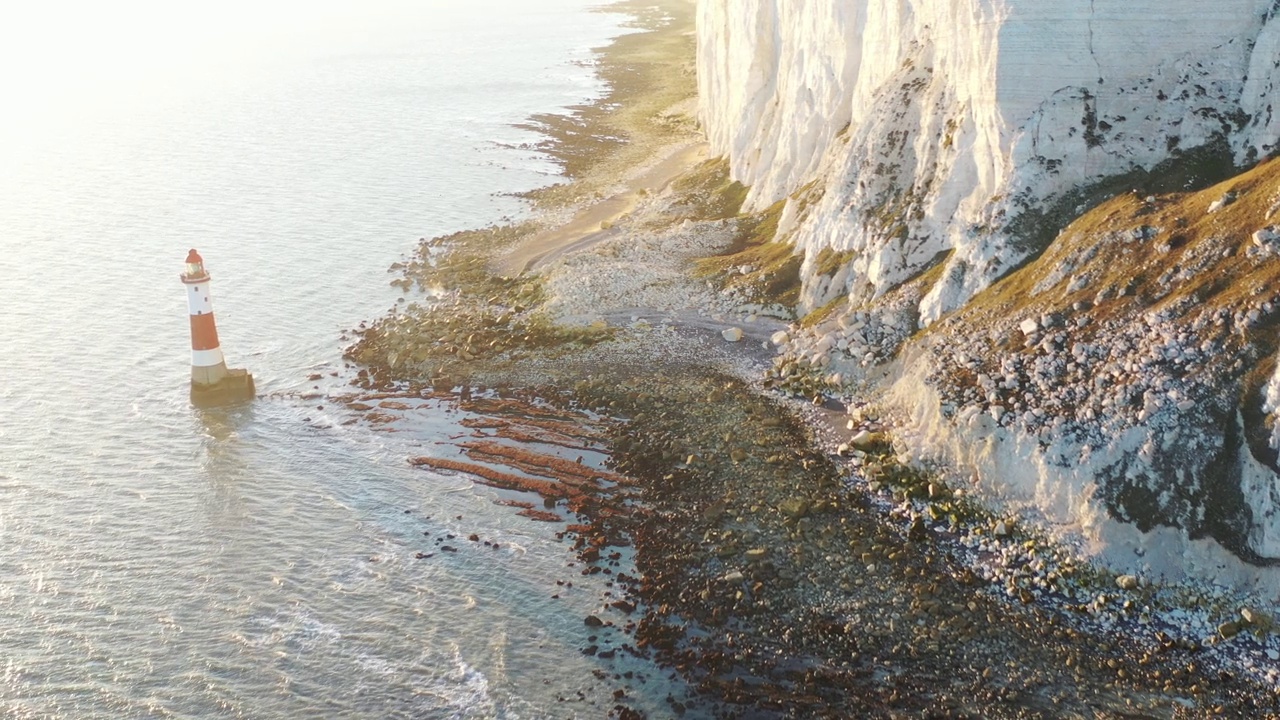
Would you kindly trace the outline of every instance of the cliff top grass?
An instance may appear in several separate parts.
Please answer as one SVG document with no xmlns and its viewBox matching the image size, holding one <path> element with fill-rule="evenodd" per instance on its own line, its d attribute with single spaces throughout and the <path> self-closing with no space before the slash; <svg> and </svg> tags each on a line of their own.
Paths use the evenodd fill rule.
<svg viewBox="0 0 1280 720">
<path fill-rule="evenodd" d="M 1166 311 L 1170 316 L 1192 318 L 1223 312 L 1231 315 L 1256 309 L 1280 290 L 1280 256 L 1252 251 L 1254 232 L 1280 222 L 1280 217 L 1267 218 L 1280 198 L 1280 161 L 1269 160 L 1235 177 L 1201 191 L 1154 196 L 1126 193 L 1113 197 L 1071 223 L 1039 258 L 1020 268 L 977 296 L 949 322 L 985 324 L 994 316 L 1019 320 L 1049 312 L 1088 312 L 1094 323 L 1121 322 L 1141 315 Z M 1274 353 L 1276 314 L 1266 313 L 1245 338 Z M 1211 205 L 1233 195 L 1236 199 L 1209 213 Z"/>
</svg>

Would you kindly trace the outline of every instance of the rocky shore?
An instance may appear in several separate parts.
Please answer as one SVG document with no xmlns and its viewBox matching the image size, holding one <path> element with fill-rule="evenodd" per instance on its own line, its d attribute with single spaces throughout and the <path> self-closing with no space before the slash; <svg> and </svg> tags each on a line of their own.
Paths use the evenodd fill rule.
<svg viewBox="0 0 1280 720">
<path fill-rule="evenodd" d="M 359 366 L 358 390 L 345 400 L 354 415 L 371 424 L 392 424 L 444 402 L 466 410 L 473 435 L 408 461 L 420 466 L 464 474 L 501 491 L 502 501 L 527 516 L 561 525 L 585 573 L 610 574 L 616 586 L 584 624 L 599 629 L 597 641 L 582 651 L 609 663 L 623 653 L 651 658 L 695 688 L 691 696 L 668 699 L 669 715 L 693 717 L 1280 717 L 1272 619 L 1229 593 L 1152 585 L 1146 578 L 1096 569 L 1068 547 L 982 501 L 979 489 L 929 464 L 900 437 L 888 395 L 871 392 L 889 372 L 918 333 L 913 310 L 931 278 L 928 274 L 884 296 L 874 308 L 793 316 L 800 298 L 799 261 L 774 235 L 788 220 L 782 207 L 742 214 L 745 192 L 716 160 L 698 163 L 670 182 L 653 168 L 699 139 L 692 117 L 692 2 L 663 0 L 655 4 L 622 4 L 643 28 L 602 52 L 600 69 L 614 93 L 570 118 L 539 118 L 572 181 L 532 195 L 537 213 L 525 223 L 424 240 L 418 254 L 392 268 L 406 302 L 355 334 L 347 355 Z M 1088 358 L 1104 361 L 1102 350 L 1086 346 L 1075 369 L 1040 367 L 1037 352 L 1073 348 L 1068 329 L 1086 314 L 1027 307 L 1035 327 L 988 328 L 1004 357 L 986 345 L 939 342 L 919 365 L 958 379 L 939 402 L 951 421 L 1046 424 L 1038 408 L 1012 395 L 1038 378 L 1091 371 Z M 595 233 L 576 234 L 567 253 L 555 229 L 619 193 L 628 193 L 629 208 Z M 615 716 L 639 717 L 629 700 L 639 682 L 620 673 L 602 675 L 617 684 Z M 495 260 L 515 255 L 529 271 L 507 276 Z"/>
</svg>

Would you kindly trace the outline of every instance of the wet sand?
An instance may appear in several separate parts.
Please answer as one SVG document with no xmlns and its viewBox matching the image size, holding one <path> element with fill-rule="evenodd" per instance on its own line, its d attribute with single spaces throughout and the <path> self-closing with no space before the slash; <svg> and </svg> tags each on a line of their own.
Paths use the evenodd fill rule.
<svg viewBox="0 0 1280 720">
<path fill-rule="evenodd" d="M 494 263 L 494 272 L 504 276 L 514 276 L 539 267 L 567 253 L 583 250 L 622 231 L 615 226 L 618 221 L 633 211 L 642 196 L 660 192 L 675 178 L 687 172 L 706 159 L 706 143 L 688 142 L 665 149 L 660 160 L 651 167 L 626 183 L 626 189 L 600 201 L 587 204 L 569 222 L 543 231 L 522 241 L 506 255 Z"/>
</svg>

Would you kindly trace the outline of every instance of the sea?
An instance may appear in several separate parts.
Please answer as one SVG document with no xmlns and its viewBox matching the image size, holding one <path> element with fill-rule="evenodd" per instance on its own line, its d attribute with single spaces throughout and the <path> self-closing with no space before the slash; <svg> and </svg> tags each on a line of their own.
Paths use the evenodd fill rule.
<svg viewBox="0 0 1280 720">
<path fill-rule="evenodd" d="M 581 653 L 592 632 L 582 619 L 601 606 L 602 579 L 578 575 L 556 525 L 522 518 L 466 478 L 412 468 L 405 460 L 461 431 L 449 412 L 423 422 L 411 433 L 378 432 L 335 401 L 354 372 L 343 361 L 344 332 L 389 311 L 401 297 L 387 268 L 411 255 L 419 239 L 500 222 L 530 211 L 515 194 L 560 180 L 557 165 L 531 148 L 544 138 L 516 126 L 533 113 L 554 112 L 602 96 L 593 50 L 627 30 L 627 16 L 600 11 L 595 0 L 267 0 L 196 4 L 132 0 L 94 4 L 56 0 L 11 6 L 0 30 L 0 552 L 0 718 L 478 718 L 604 717 L 612 706 L 620 667 L 634 672 L 629 703 L 658 709 L 674 684 L 641 660 L 605 662 Z M 204 257 L 224 353 L 230 365 L 251 370 L 262 398 L 243 408 L 201 411 L 189 405 L 189 325 L 180 271 L 191 247 Z M 460 542 L 462 552 L 418 558 L 447 534 L 481 536 L 501 549 Z"/>
</svg>

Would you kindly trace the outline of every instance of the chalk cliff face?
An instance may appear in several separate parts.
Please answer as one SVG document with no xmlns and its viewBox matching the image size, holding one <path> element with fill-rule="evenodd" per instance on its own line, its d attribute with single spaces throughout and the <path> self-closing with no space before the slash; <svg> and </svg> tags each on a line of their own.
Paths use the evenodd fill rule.
<svg viewBox="0 0 1280 720">
<path fill-rule="evenodd" d="M 1227 572 L 1227 552 L 1250 567 L 1236 577 L 1279 590 L 1280 556 L 1280 370 L 1274 370 L 1280 316 L 1280 161 L 1253 163 L 1275 152 L 1280 134 L 1280 1 L 1090 0 L 1075 3 L 1023 0 L 698 0 L 698 66 L 703 123 L 715 153 L 728 156 L 733 177 L 750 186 L 749 209 L 761 210 L 785 199 L 777 236 L 803 252 L 801 312 L 824 308 L 783 342 L 772 378 L 784 389 L 806 377 L 903 409 L 916 451 L 948 460 L 1000 501 L 1058 527 L 1075 527 L 1108 562 L 1150 572 Z M 895 358 L 900 363 L 885 381 L 867 371 Z"/>
<path fill-rule="evenodd" d="M 1112 190 L 1197 182 L 1271 151 L 1280 132 L 1280 109 L 1272 107 L 1280 75 L 1280 33 L 1275 0 L 1092 0 L 1073 3 L 1024 0 L 698 0 L 698 63 L 702 119 L 715 153 L 729 156 L 733 177 L 750 186 L 749 206 L 761 209 L 820 179 L 821 199 L 796 215 L 793 239 L 811 261 L 825 248 L 850 254 L 844 288 L 809 282 L 805 290 L 808 306 L 818 306 L 843 289 L 855 300 L 877 297 L 948 252 L 946 273 L 918 306 L 924 325 L 960 305 L 1049 241 L 1065 221 Z M 1162 163 L 1158 180 L 1147 176 Z"/>
</svg>

